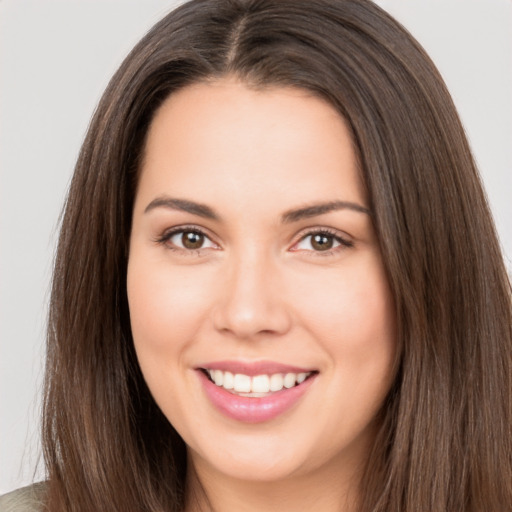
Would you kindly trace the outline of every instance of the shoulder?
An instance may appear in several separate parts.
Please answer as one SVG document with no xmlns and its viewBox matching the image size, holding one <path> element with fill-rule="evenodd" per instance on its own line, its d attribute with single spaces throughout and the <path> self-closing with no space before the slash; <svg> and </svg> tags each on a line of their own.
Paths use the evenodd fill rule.
<svg viewBox="0 0 512 512">
<path fill-rule="evenodd" d="M 43 499 L 46 486 L 46 482 L 41 482 L 15 490 L 7 494 L 0 496 L 0 512 L 41 512 L 43 509 Z"/>
</svg>

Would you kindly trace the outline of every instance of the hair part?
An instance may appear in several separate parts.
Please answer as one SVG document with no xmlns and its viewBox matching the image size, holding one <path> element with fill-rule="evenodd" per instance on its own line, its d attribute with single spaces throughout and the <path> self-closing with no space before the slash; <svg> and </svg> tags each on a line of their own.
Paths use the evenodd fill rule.
<svg viewBox="0 0 512 512">
<path fill-rule="evenodd" d="M 512 499 L 512 320 L 511 291 L 489 209 L 463 129 L 447 89 L 430 59 L 407 31 L 369 0 L 194 0 L 183 5 L 161 20 L 130 53 L 110 82 L 96 110 L 78 158 L 65 209 L 55 266 L 49 319 L 43 431 L 44 449 L 49 479 L 46 508 L 53 511 L 128 510 L 183 510 L 187 471 L 185 445 L 151 397 L 137 363 L 131 335 L 126 290 L 126 274 L 132 210 L 148 127 L 157 109 L 170 94 L 190 84 L 233 75 L 250 87 L 299 87 L 329 102 L 344 117 L 351 131 L 396 307 L 399 353 L 395 382 L 381 414 L 381 426 L 364 474 L 361 512 L 444 510 L 465 512 L 510 510 Z"/>
</svg>

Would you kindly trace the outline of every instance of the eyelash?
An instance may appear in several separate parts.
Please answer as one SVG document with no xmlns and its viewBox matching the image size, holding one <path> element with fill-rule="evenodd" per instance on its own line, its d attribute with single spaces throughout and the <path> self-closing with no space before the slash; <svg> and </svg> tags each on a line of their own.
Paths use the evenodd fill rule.
<svg viewBox="0 0 512 512">
<path fill-rule="evenodd" d="M 311 229 L 303 233 L 300 237 L 298 241 L 294 243 L 294 246 L 298 244 L 309 237 L 317 235 L 322 235 L 332 239 L 340 245 L 333 248 L 323 251 L 308 250 L 308 252 L 321 257 L 331 256 L 341 250 L 353 247 L 353 242 L 340 236 L 339 232 L 325 228 L 319 229 Z M 181 226 L 164 232 L 162 235 L 155 239 L 156 243 L 166 246 L 167 249 L 181 253 L 187 256 L 200 255 L 203 248 L 193 249 L 188 249 L 174 246 L 169 244 L 170 239 L 177 234 L 184 233 L 194 233 L 203 236 L 211 241 L 207 233 L 195 226 Z M 305 249 L 295 249 L 296 253 Z"/>
<path fill-rule="evenodd" d="M 298 241 L 294 243 L 294 247 L 309 237 L 313 237 L 317 235 L 328 237 L 333 239 L 333 241 L 339 243 L 339 245 L 330 249 L 322 251 L 308 250 L 313 256 L 325 257 L 332 256 L 345 249 L 353 247 L 354 243 L 351 241 L 341 236 L 339 232 L 326 228 L 319 228 L 317 229 L 310 229 L 301 234 Z M 304 249 L 297 249 L 294 251 L 300 251 Z"/>
<path fill-rule="evenodd" d="M 168 249 L 172 251 L 179 252 L 187 256 L 192 256 L 197 255 L 198 257 L 201 253 L 202 248 L 194 249 L 188 249 L 174 246 L 169 243 L 170 239 L 175 235 L 181 233 L 192 233 L 204 236 L 206 239 L 211 240 L 207 233 L 200 229 L 194 226 L 181 226 L 176 228 L 173 228 L 165 232 L 155 240 L 159 244 L 164 245 Z"/>
</svg>

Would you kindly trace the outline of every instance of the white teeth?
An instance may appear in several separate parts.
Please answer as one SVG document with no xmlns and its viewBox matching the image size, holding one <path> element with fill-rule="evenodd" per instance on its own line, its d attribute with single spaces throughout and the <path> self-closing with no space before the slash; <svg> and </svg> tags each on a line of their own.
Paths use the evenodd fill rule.
<svg viewBox="0 0 512 512">
<path fill-rule="evenodd" d="M 225 372 L 224 374 L 223 387 L 228 390 L 230 390 L 234 388 L 234 376 L 233 374 L 229 372 Z"/>
<path fill-rule="evenodd" d="M 270 391 L 275 392 L 275 391 L 279 391 L 283 388 L 284 382 L 284 380 L 282 374 L 272 374 L 270 378 Z"/>
<path fill-rule="evenodd" d="M 213 375 L 213 379 L 214 381 L 217 386 L 221 386 L 223 385 L 224 375 L 222 371 L 220 370 L 214 370 Z"/>
<path fill-rule="evenodd" d="M 301 383 L 307 378 L 308 374 L 306 373 L 299 373 L 297 376 L 297 383 L 299 384 Z"/>
<path fill-rule="evenodd" d="M 236 374 L 234 377 L 234 390 L 237 392 L 251 392 L 251 377 L 243 374 Z"/>
<path fill-rule="evenodd" d="M 235 374 L 216 369 L 212 370 L 207 370 L 212 381 L 218 386 L 236 393 L 247 394 L 256 394 L 260 396 L 273 392 L 281 391 L 284 388 L 289 389 L 303 382 L 310 376 L 312 372 L 282 374 L 278 373 L 270 375 L 258 375 L 253 377 L 243 374 Z"/>
<path fill-rule="evenodd" d="M 270 378 L 266 375 L 260 375 L 252 378 L 251 392 L 256 393 L 268 393 L 270 390 Z"/>
<path fill-rule="evenodd" d="M 284 387 L 289 388 L 293 387 L 295 385 L 297 377 L 297 375 L 293 373 L 287 373 L 284 378 Z"/>
</svg>

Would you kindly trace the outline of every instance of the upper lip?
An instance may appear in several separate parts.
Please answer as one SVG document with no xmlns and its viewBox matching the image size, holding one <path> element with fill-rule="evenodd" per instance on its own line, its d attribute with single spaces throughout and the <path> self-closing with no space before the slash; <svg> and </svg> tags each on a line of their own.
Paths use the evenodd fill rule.
<svg viewBox="0 0 512 512">
<path fill-rule="evenodd" d="M 270 375 L 280 373 L 307 373 L 315 371 L 315 369 L 302 367 L 271 361 L 257 361 L 253 362 L 243 361 L 225 360 L 223 361 L 218 361 L 210 362 L 200 365 L 197 369 L 214 370 L 220 370 L 226 372 L 230 372 L 234 374 L 242 374 L 250 376 L 265 375 Z"/>
</svg>

